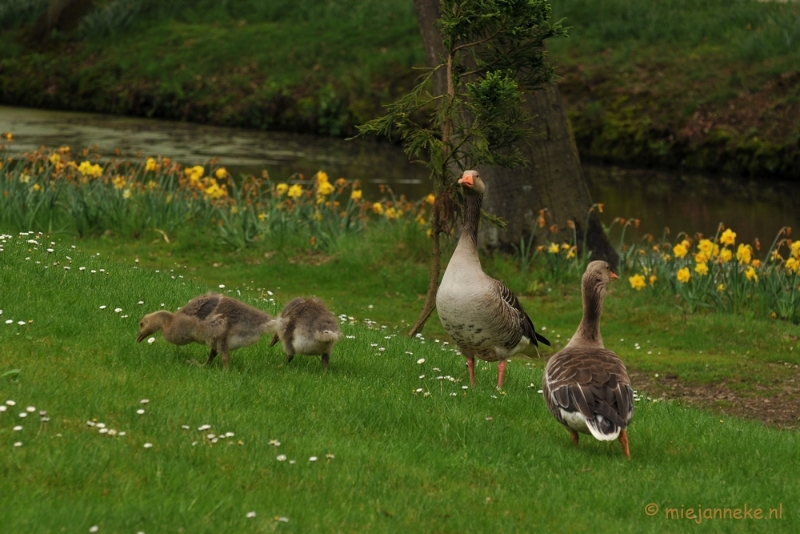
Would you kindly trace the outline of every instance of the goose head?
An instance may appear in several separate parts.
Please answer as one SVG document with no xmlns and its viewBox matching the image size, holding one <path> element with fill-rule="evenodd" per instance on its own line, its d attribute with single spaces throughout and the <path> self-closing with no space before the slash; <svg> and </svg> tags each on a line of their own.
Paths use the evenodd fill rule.
<svg viewBox="0 0 800 534">
<path fill-rule="evenodd" d="M 138 344 L 148 336 L 162 329 L 165 323 L 171 315 L 163 311 L 159 311 L 145 315 L 139 322 L 139 333 L 136 339 Z"/>
<path fill-rule="evenodd" d="M 619 278 L 611 269 L 610 265 L 606 261 L 598 260 L 589 263 L 583 276 L 582 281 L 585 289 L 597 294 L 602 295 L 610 282 Z"/>
<path fill-rule="evenodd" d="M 483 195 L 485 191 L 485 186 L 477 170 L 465 170 L 458 182 L 462 187 L 465 193 L 469 193 L 472 192 L 478 195 Z"/>
</svg>

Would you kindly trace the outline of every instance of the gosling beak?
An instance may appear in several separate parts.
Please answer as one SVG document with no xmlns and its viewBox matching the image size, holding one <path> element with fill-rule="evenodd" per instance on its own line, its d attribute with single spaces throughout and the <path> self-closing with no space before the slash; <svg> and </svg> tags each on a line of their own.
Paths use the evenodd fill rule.
<svg viewBox="0 0 800 534">
<path fill-rule="evenodd" d="M 612 271 L 611 274 L 611 281 L 616 280 L 618 279 L 618 275 Z"/>
<path fill-rule="evenodd" d="M 142 333 L 141 333 L 137 336 L 136 341 L 138 343 L 139 343 L 143 341 L 147 335 L 148 334 Z"/>
</svg>

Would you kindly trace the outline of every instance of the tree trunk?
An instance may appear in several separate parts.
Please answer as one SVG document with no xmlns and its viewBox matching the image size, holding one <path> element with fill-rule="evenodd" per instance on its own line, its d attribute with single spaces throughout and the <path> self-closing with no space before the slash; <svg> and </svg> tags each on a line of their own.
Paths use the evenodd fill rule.
<svg viewBox="0 0 800 534">
<path fill-rule="evenodd" d="M 535 117 L 532 126 L 536 134 L 520 149 L 530 162 L 529 168 L 512 170 L 499 167 L 483 167 L 479 169 L 487 188 L 483 206 L 485 210 L 506 220 L 508 224 L 505 229 L 484 228 L 481 234 L 481 245 L 509 249 L 534 230 L 539 210 L 547 207 L 560 230 L 555 234 L 550 234 L 549 239 L 560 242 L 571 240 L 573 231 L 567 227 L 567 221 L 573 221 L 576 227 L 578 253 L 585 249 L 593 259 L 605 259 L 615 270 L 618 263 L 618 255 L 609 242 L 595 211 L 590 211 L 593 204 L 582 171 L 574 139 L 557 86 L 550 84 L 526 95 L 527 112 Z M 415 7 L 428 63 L 431 66 L 438 65 L 446 52 L 440 34 L 433 24 L 438 18 L 439 0 L 414 0 Z M 442 95 L 447 89 L 447 80 L 442 69 L 433 78 L 433 93 Z M 541 245 L 542 237 L 537 240 Z"/>
</svg>

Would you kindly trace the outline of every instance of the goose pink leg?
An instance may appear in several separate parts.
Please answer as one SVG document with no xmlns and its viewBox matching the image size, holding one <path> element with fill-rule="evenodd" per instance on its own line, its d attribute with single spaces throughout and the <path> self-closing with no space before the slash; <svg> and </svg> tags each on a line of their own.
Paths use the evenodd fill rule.
<svg viewBox="0 0 800 534">
<path fill-rule="evenodd" d="M 506 367 L 506 360 L 500 360 L 498 364 L 498 378 L 497 389 L 502 389 Z"/>
<path fill-rule="evenodd" d="M 469 372 L 470 382 L 472 387 L 476 387 L 475 370 L 475 362 L 474 357 L 467 357 L 467 364 Z"/>
</svg>

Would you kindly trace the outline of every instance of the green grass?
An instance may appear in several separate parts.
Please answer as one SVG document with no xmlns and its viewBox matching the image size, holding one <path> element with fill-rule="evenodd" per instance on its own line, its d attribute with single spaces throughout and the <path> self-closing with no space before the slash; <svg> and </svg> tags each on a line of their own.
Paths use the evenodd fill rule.
<svg viewBox="0 0 800 534">
<path fill-rule="evenodd" d="M 755 423 L 720 417 L 668 403 L 639 401 L 630 433 L 633 461 L 624 461 L 618 446 L 584 438 L 579 449 L 572 447 L 567 434 L 549 415 L 537 391 L 542 365 L 522 359 L 511 363 L 505 392 L 495 392 L 496 366 L 478 365 L 478 388 L 462 390 L 467 377 L 463 359 L 435 340 L 435 329 L 426 332 L 424 341 L 406 338 L 393 301 L 373 292 L 374 272 L 332 262 L 293 270 L 246 263 L 242 254 L 215 258 L 218 268 L 200 261 L 184 269 L 169 263 L 153 269 L 143 257 L 137 266 L 124 244 L 66 240 L 37 237 L 38 247 L 15 235 L 5 240 L 0 267 L 2 297 L 0 370 L 21 369 L 17 379 L 0 379 L 0 400 L 13 399 L 18 403 L 0 416 L 0 446 L 3 450 L 0 520 L 8 531 L 86 531 L 94 524 L 102 531 L 340 531 L 509 532 L 568 529 L 572 531 L 683 532 L 687 521 L 664 517 L 666 507 L 784 507 L 783 520 L 713 520 L 712 531 L 796 531 L 800 490 L 787 467 L 798 462 L 798 433 L 772 430 Z M 325 296 L 334 312 L 355 317 L 342 325 L 346 338 L 335 348 L 329 375 L 323 375 L 318 358 L 298 358 L 288 366 L 281 351 L 265 342 L 233 353 L 231 372 L 188 364 L 187 358 L 202 359 L 207 351 L 199 346 L 175 347 L 163 342 L 134 344 L 139 316 L 158 307 L 174 308 L 221 282 L 230 294 L 272 312 L 291 295 L 315 293 Z M 603 329 L 607 343 L 635 365 L 634 350 L 616 341 L 617 336 L 649 338 L 673 355 L 688 358 L 703 333 L 722 348 L 744 338 L 719 316 L 679 324 L 668 337 L 647 327 L 641 315 L 627 309 L 619 286 L 609 298 Z M 568 336 L 577 318 L 575 292 L 563 288 L 564 294 L 524 301 L 528 309 L 551 334 Z M 748 339 L 765 337 L 765 349 L 774 348 L 768 334 L 788 329 L 785 324 L 747 321 Z M 391 277 L 405 300 L 420 281 Z M 348 298 L 329 296 L 326 286 L 362 287 Z M 127 435 L 107 437 L 85 423 L 93 419 Z M 50 422 L 40 423 L 36 412 L 21 420 L 17 414 L 28 406 L 47 410 Z M 663 509 L 654 517 L 646 516 L 644 507 L 652 501 Z M 391 272 L 391 261 L 374 255 L 360 265 L 379 262 Z M 236 433 L 213 445 L 204 434 Z"/>
</svg>

